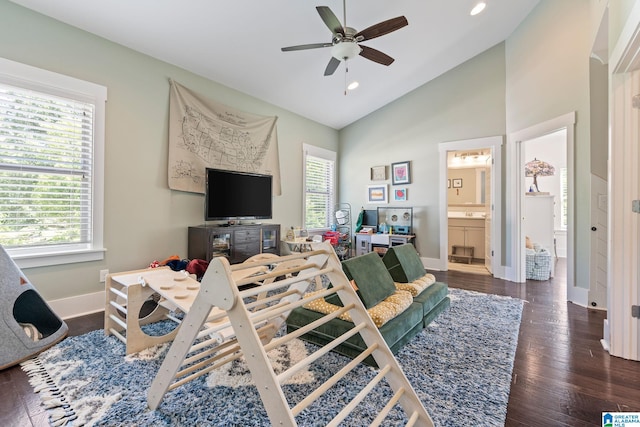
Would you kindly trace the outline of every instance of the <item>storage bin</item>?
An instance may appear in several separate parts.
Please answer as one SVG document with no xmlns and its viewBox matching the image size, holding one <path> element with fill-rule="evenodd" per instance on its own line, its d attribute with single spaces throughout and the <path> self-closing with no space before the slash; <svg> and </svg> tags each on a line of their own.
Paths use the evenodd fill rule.
<svg viewBox="0 0 640 427">
<path fill-rule="evenodd" d="M 526 258 L 526 279 L 535 280 L 547 280 L 550 278 L 551 270 L 551 254 L 546 248 L 542 248 L 537 251 L 532 249 L 527 249 Z"/>
</svg>

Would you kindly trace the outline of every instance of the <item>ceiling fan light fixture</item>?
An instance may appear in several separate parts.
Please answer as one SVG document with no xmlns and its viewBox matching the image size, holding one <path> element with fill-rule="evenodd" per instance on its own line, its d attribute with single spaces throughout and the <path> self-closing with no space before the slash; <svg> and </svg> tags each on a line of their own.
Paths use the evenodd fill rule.
<svg viewBox="0 0 640 427">
<path fill-rule="evenodd" d="M 351 59 L 355 57 L 360 53 L 361 49 L 356 42 L 344 41 L 333 46 L 331 52 L 332 56 L 337 59 L 341 61 L 347 60 Z"/>
<path fill-rule="evenodd" d="M 486 2 L 482 1 L 480 1 L 474 6 L 470 12 L 470 16 L 474 16 L 480 13 L 484 10 L 486 6 Z"/>
</svg>

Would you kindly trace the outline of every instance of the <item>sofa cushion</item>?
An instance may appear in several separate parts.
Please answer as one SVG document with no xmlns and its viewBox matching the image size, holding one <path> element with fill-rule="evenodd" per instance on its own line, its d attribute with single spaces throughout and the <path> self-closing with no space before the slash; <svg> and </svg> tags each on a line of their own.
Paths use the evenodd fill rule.
<svg viewBox="0 0 640 427">
<path fill-rule="evenodd" d="M 389 247 L 382 260 L 388 270 L 394 281 L 404 283 L 411 282 L 425 275 L 425 269 L 415 248 L 412 244 L 406 244 L 402 245 Z"/>
<path fill-rule="evenodd" d="M 409 291 L 413 297 L 417 296 L 421 293 L 429 286 L 435 282 L 435 275 L 428 273 L 420 278 L 413 281 L 409 283 L 405 283 L 395 282 L 396 289 L 402 290 Z"/>
<path fill-rule="evenodd" d="M 370 309 L 366 310 L 378 328 L 382 327 L 386 323 L 397 316 L 408 308 L 413 302 L 413 298 L 408 291 L 398 290 Z M 324 298 L 320 297 L 305 304 L 303 307 L 310 310 L 325 314 L 329 314 L 340 309 L 341 306 L 327 302 Z M 347 312 L 339 316 L 340 319 L 350 322 L 353 322 L 349 312 Z M 307 294 L 306 296 L 312 295 L 323 291 L 318 291 Z"/>
<path fill-rule="evenodd" d="M 414 298 L 414 302 L 421 304 L 423 308 L 424 315 L 426 315 L 444 299 L 448 298 L 448 287 L 446 283 L 440 282 L 436 282 L 426 288 L 423 292 Z"/>
<path fill-rule="evenodd" d="M 373 307 L 396 291 L 393 279 L 378 254 L 373 252 L 346 260 L 341 263 L 344 271 L 349 280 L 353 280 L 357 288 L 357 293 L 360 298 L 367 309 Z"/>
</svg>

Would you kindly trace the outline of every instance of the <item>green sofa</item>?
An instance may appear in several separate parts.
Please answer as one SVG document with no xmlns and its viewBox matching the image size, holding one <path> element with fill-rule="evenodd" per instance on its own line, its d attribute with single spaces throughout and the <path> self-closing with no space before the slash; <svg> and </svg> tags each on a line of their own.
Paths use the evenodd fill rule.
<svg viewBox="0 0 640 427">
<path fill-rule="evenodd" d="M 394 282 L 403 283 L 409 283 L 419 279 L 425 275 L 425 270 L 423 265 L 415 248 L 412 244 L 403 244 L 405 245 L 394 246 L 388 249 L 382 260 Z M 414 297 L 414 301 L 423 305 L 423 327 L 425 327 L 442 311 L 449 306 L 450 302 L 448 295 L 448 288 L 446 284 L 439 282 L 435 282 L 430 286 L 418 295 Z"/>
<path fill-rule="evenodd" d="M 448 288 L 445 283 L 435 282 L 415 297 L 409 307 L 378 328 L 394 355 L 398 351 L 449 305 Z M 354 281 L 357 287 L 357 293 L 366 308 L 371 309 L 397 290 L 390 273 L 378 254 L 373 252 L 343 261 L 342 266 L 347 278 Z M 352 328 L 354 323 L 336 318 L 300 337 L 305 340 L 323 346 Z M 287 331 L 292 332 L 322 317 L 323 313 L 301 307 L 293 310 L 287 319 Z M 335 348 L 334 351 L 352 358 L 358 356 L 366 347 L 361 335 L 357 334 Z M 336 293 L 326 298 L 327 302 L 338 306 L 342 305 Z M 376 367 L 374 359 L 370 355 L 363 363 Z M 426 273 L 422 267 L 422 277 Z"/>
</svg>

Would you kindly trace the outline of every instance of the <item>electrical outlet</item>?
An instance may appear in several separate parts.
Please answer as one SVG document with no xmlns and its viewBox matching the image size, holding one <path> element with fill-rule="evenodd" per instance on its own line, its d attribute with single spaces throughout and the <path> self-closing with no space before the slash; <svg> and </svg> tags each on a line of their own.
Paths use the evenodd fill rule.
<svg viewBox="0 0 640 427">
<path fill-rule="evenodd" d="M 106 277 L 109 273 L 109 270 L 107 269 L 102 269 L 104 270 L 100 270 L 99 275 L 100 282 L 103 283 L 106 281 Z"/>
</svg>

